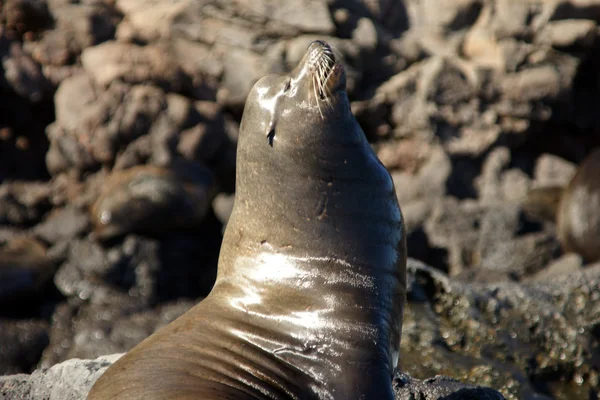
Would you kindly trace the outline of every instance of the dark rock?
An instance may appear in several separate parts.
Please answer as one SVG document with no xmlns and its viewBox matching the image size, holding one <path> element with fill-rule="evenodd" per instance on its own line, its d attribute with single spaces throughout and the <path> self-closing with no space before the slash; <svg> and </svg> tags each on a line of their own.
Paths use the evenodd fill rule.
<svg viewBox="0 0 600 400">
<path fill-rule="evenodd" d="M 413 378 L 404 373 L 395 376 L 393 381 L 396 400 L 411 400 L 416 398 L 424 400 L 436 400 L 440 399 L 449 400 L 504 400 L 504 396 L 498 392 L 492 389 L 479 386 L 465 385 L 457 380 L 442 376 L 438 376 L 421 381 Z"/>
<path fill-rule="evenodd" d="M 38 32 L 46 28 L 51 24 L 52 20 L 46 1 L 24 0 L 5 0 L 0 11 L 0 21 L 9 30 L 17 32 L 21 35 L 31 32 Z"/>
<path fill-rule="evenodd" d="M 42 366 L 49 366 L 73 358 L 92 358 L 107 354 L 126 352 L 157 330 L 174 320 L 192 307 L 196 303 L 191 301 L 181 301 L 163 305 L 155 309 L 144 309 L 123 298 L 119 301 L 103 305 L 85 305 L 81 307 L 74 307 L 77 311 L 73 317 L 64 318 L 72 313 L 68 312 L 62 317 L 64 321 L 60 329 L 52 328 L 52 341 L 44 353 L 42 360 Z"/>
<path fill-rule="evenodd" d="M 3 344 L 0 347 L 0 374 L 5 375 L 5 374 L 28 373 L 34 369 L 41 356 L 42 352 L 49 342 L 48 331 L 49 331 L 48 322 L 36 320 L 24 321 L 17 321 L 2 319 L 0 322 L 0 342 Z M 0 394 L 2 390 L 2 385 L 0 382 Z"/>
<path fill-rule="evenodd" d="M 10 183 L 6 183 L 0 186 L 0 225 L 30 225 L 40 220 L 42 216 L 50 206 L 49 198 L 51 189 L 48 184 L 41 182 L 14 182 Z"/>
<path fill-rule="evenodd" d="M 39 298 L 44 293 L 43 289 L 51 282 L 56 268 L 46 253 L 46 248 L 36 240 L 22 237 L 14 239 L 0 248 L 0 306 L 2 314 L 8 313 L 17 314 L 19 309 L 23 308 L 25 304 L 30 303 Z"/>
<path fill-rule="evenodd" d="M 59 269 L 55 278 L 56 287 L 66 296 L 75 296 L 83 300 L 88 300 L 94 303 L 102 304 L 111 301 L 111 296 L 116 296 L 115 291 L 126 293 L 143 304 L 148 304 L 156 298 L 155 281 L 157 272 L 160 267 L 159 252 L 159 245 L 155 240 L 130 237 L 122 246 L 105 249 L 97 243 L 86 240 L 75 240 L 70 243 L 70 249 L 68 259 Z"/>
<path fill-rule="evenodd" d="M 443 374 L 465 381 L 475 382 L 498 389 L 508 398 L 537 399 L 543 394 L 555 398 L 585 398 L 590 393 L 598 393 L 595 356 L 596 338 L 592 328 L 597 322 L 599 299 L 597 295 L 600 271 L 597 267 L 577 273 L 572 273 L 537 283 L 520 284 L 511 282 L 488 284 L 461 283 L 450 279 L 441 273 L 409 260 L 408 312 L 405 317 L 402 345 L 403 364 L 407 372 L 416 377 L 424 377 Z M 566 374 L 579 382 L 567 388 L 561 384 L 553 385 Z M 536 386 L 539 381 L 547 382 L 545 386 Z"/>
<path fill-rule="evenodd" d="M 18 42 L 7 43 L 7 42 L 0 29 L 0 55 L 2 58 L 2 62 L 4 81 L 0 80 L 0 86 L 5 84 L 17 94 L 32 103 L 38 103 L 45 99 L 50 92 L 50 87 L 49 83 L 44 76 L 40 68 L 22 48 Z"/>
<path fill-rule="evenodd" d="M 51 95 L 49 83 L 42 74 L 39 66 L 24 52 L 20 43 L 12 39 L 10 34 L 0 24 L 0 58 L 2 62 L 0 69 L 0 108 L 2 112 L 0 119 L 0 181 L 5 177 L 13 179 L 45 179 L 47 175 L 43 161 L 48 143 L 43 134 L 44 126 L 52 120 L 52 106 L 49 102 Z"/>
</svg>

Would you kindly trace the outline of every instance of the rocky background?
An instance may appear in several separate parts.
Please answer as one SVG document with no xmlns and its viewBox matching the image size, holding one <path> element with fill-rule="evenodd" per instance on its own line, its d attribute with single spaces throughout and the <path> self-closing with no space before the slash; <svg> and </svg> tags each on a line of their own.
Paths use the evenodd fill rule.
<svg viewBox="0 0 600 400">
<path fill-rule="evenodd" d="M 410 291 L 402 342 L 403 370 L 420 379 L 442 374 L 500 390 L 507 399 L 597 399 L 600 392 L 600 265 L 586 264 L 579 255 L 563 252 L 553 224 L 528 213 L 523 202 L 531 188 L 566 185 L 583 158 L 600 142 L 600 29 L 600 0 L 76 0 L 0 0 L 0 353 L 0 375 L 31 372 L 73 358 L 89 359 L 126 351 L 160 327 L 175 319 L 209 292 L 215 276 L 221 236 L 234 200 L 236 139 L 245 98 L 254 82 L 265 74 L 290 70 L 315 37 L 329 42 L 346 65 L 353 110 L 375 150 L 392 175 L 408 229 Z"/>
</svg>

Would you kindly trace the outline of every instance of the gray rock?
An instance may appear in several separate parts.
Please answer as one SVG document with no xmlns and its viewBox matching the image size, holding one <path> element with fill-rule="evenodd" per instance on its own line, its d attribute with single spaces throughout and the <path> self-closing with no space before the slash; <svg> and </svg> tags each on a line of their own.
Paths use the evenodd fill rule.
<svg viewBox="0 0 600 400">
<path fill-rule="evenodd" d="M 0 377 L 0 393 L 4 399 L 11 400 L 27 399 L 32 400 L 83 400 L 95 382 L 109 366 L 117 360 L 123 354 L 114 354 L 109 356 L 102 356 L 93 360 L 81 360 L 77 359 L 69 360 L 48 369 L 38 370 L 30 375 L 16 375 Z"/>
<path fill-rule="evenodd" d="M 36 236 L 49 243 L 53 244 L 62 241 L 71 239 L 88 231 L 90 224 L 88 214 L 74 207 L 70 206 L 63 209 L 56 209 L 41 223 L 36 226 L 33 231 Z"/>
</svg>

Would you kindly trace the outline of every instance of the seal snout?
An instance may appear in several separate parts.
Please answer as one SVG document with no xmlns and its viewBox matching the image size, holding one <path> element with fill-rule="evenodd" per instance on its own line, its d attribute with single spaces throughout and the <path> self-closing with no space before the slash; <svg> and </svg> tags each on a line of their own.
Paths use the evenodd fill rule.
<svg viewBox="0 0 600 400">
<path fill-rule="evenodd" d="M 332 48 L 326 42 L 319 40 L 315 40 L 310 44 L 304 57 L 305 62 L 304 66 L 307 70 L 312 82 L 312 90 L 315 101 L 321 115 L 324 116 L 319 102 L 323 102 L 333 108 L 332 104 L 335 93 L 340 89 L 345 89 L 345 76 L 343 66 L 337 62 Z"/>
<path fill-rule="evenodd" d="M 319 96 L 322 100 L 327 94 L 325 92 L 326 84 L 330 74 L 336 65 L 335 56 L 330 46 L 325 41 L 316 40 L 311 43 L 307 51 L 309 55 L 308 59 L 309 69 L 315 76 L 318 81 Z"/>
</svg>

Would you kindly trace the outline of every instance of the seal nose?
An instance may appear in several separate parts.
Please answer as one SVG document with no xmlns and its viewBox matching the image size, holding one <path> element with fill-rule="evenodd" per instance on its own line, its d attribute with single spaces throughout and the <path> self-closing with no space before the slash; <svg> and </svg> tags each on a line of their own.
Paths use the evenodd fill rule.
<svg viewBox="0 0 600 400">
<path fill-rule="evenodd" d="M 319 54 L 317 55 L 323 54 L 327 55 L 330 60 L 335 64 L 335 56 L 330 46 L 327 42 L 320 40 L 313 40 L 309 45 L 307 49 L 307 54 Z"/>
</svg>

